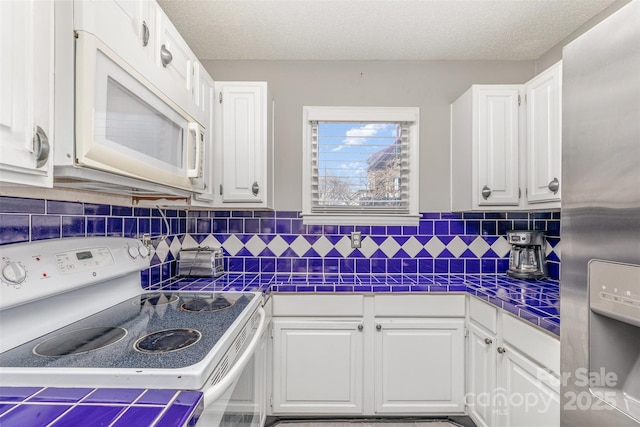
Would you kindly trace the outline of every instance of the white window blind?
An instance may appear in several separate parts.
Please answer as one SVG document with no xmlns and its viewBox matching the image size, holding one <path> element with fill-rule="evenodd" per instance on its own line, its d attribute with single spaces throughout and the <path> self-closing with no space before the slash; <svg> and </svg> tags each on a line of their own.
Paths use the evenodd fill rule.
<svg viewBox="0 0 640 427">
<path fill-rule="evenodd" d="M 410 163 L 410 136 L 411 122 L 365 122 L 321 121 L 310 121 L 311 157 L 311 214 L 370 214 L 377 215 L 410 214 L 410 190 L 411 184 Z"/>
</svg>

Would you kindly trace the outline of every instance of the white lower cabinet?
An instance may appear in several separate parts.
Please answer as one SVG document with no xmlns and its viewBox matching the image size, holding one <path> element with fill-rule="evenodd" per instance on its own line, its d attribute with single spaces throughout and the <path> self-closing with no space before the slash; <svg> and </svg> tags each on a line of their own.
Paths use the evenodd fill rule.
<svg viewBox="0 0 640 427">
<path fill-rule="evenodd" d="M 414 295 L 309 295 L 274 294 L 273 312 L 270 415 L 329 416 L 330 415 L 383 416 L 469 415 L 478 427 L 555 427 L 560 425 L 559 391 L 560 349 L 557 338 L 473 296 L 420 294 Z"/>
<path fill-rule="evenodd" d="M 381 414 L 394 414 L 461 413 L 464 409 L 463 395 L 464 387 L 464 319 L 385 319 L 376 321 L 375 346 L 375 412 Z"/>
<path fill-rule="evenodd" d="M 361 414 L 363 410 L 363 334 L 359 328 L 363 327 L 360 320 L 329 319 L 302 321 L 273 319 L 273 357 L 273 413 L 344 414 Z"/>
<path fill-rule="evenodd" d="M 464 295 L 365 296 L 359 295 L 274 295 L 272 406 L 272 415 L 302 414 L 313 415 L 345 414 L 365 416 L 386 415 L 464 414 Z M 451 313 L 451 317 L 446 317 L 443 312 Z"/>
<path fill-rule="evenodd" d="M 502 402 L 497 408 L 497 413 L 501 421 L 499 425 L 513 427 L 549 427 L 560 426 L 559 381 L 555 376 L 514 348 L 504 347 L 505 351 L 500 357 L 499 386 L 495 402 Z"/>
<path fill-rule="evenodd" d="M 471 321 L 468 328 L 468 357 L 469 361 L 467 383 L 467 394 L 468 412 L 479 427 L 489 427 L 495 425 L 495 413 L 493 405 L 496 393 L 497 369 L 496 337 Z"/>
<path fill-rule="evenodd" d="M 560 353 L 559 340 L 532 326 L 471 296 L 469 307 L 469 318 L 467 352 L 468 357 L 467 396 L 468 414 L 479 427 L 551 427 L 560 426 L 560 416 L 559 395 L 560 391 L 559 370 Z"/>
</svg>

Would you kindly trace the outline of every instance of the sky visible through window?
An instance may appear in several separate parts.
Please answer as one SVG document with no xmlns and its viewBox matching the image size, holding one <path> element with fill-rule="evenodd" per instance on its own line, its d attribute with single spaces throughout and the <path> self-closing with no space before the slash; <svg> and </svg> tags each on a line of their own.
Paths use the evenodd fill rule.
<svg viewBox="0 0 640 427">
<path fill-rule="evenodd" d="M 320 198 L 323 204 L 334 205 L 355 204 L 359 205 L 370 204 L 375 200 L 388 200 L 395 197 L 388 192 L 390 187 L 397 186 L 397 176 L 382 176 L 390 174 L 381 171 L 391 169 L 395 160 L 399 158 L 399 143 L 398 145 L 399 123 L 367 123 L 321 122 L 318 125 L 318 169 Z M 376 167 L 379 172 L 371 173 Z M 386 192 L 379 192 L 383 186 Z"/>
</svg>

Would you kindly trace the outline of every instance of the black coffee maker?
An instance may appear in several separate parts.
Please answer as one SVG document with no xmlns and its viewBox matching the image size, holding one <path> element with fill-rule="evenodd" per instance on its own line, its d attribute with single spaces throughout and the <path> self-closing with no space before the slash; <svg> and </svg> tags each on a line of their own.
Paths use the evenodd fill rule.
<svg viewBox="0 0 640 427">
<path fill-rule="evenodd" d="M 543 232 L 535 230 L 511 230 L 507 232 L 507 239 L 511 246 L 509 262 L 509 267 L 506 273 L 508 276 L 521 279 L 533 279 L 537 280 L 547 278 L 548 274 L 545 253 L 545 240 Z"/>
</svg>

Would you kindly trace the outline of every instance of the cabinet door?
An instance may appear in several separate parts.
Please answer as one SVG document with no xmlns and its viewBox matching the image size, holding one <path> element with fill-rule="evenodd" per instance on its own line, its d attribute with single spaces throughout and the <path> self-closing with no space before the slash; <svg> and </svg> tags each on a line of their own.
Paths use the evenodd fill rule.
<svg viewBox="0 0 640 427">
<path fill-rule="evenodd" d="M 156 60 L 162 80 L 161 89 L 166 92 L 167 96 L 195 117 L 198 115 L 194 108 L 195 103 L 193 91 L 194 85 L 194 64 L 196 60 L 195 56 L 167 16 L 161 11 L 157 11 L 157 26 L 159 30 L 158 44 L 156 48 Z"/>
<path fill-rule="evenodd" d="M 0 54 L 2 58 L 0 67 L 0 182 L 52 187 L 53 178 L 51 157 L 53 110 L 53 2 L 31 1 L 0 1 Z"/>
<path fill-rule="evenodd" d="M 222 160 L 221 165 L 222 171 L 222 189 L 221 193 L 223 202 L 261 203 L 266 201 L 267 183 L 266 167 L 267 135 L 267 87 L 265 82 L 232 83 L 228 82 L 215 82 L 219 96 L 221 119 L 219 123 L 221 135 Z"/>
<path fill-rule="evenodd" d="M 464 411 L 464 319 L 377 319 L 375 337 L 375 412 L 382 414 L 393 414 L 460 413 Z"/>
<path fill-rule="evenodd" d="M 504 346 L 505 352 L 499 356 L 498 366 L 499 374 L 498 379 L 499 387 L 497 391 L 496 410 L 500 418 L 498 425 L 509 427 L 549 427 L 560 426 L 560 405 L 559 400 L 560 384 L 559 379 L 511 347 Z"/>
<path fill-rule="evenodd" d="M 475 113 L 473 119 L 477 121 L 474 126 L 476 144 L 474 145 L 477 173 L 473 195 L 474 205 L 482 206 L 505 205 L 518 205 L 520 196 L 519 185 L 519 155 L 518 151 L 519 137 L 519 110 L 520 86 L 476 86 L 474 96 L 474 109 Z"/>
<path fill-rule="evenodd" d="M 559 201 L 561 197 L 560 185 L 561 173 L 561 119 L 562 113 L 561 109 L 562 75 L 561 63 L 558 63 L 536 77 L 526 84 L 527 124 L 527 199 L 529 203 Z"/>
<path fill-rule="evenodd" d="M 152 2 L 144 0 L 74 0 L 74 29 L 86 31 L 93 34 L 143 75 L 152 80 L 158 33 L 156 26 L 156 11 L 160 9 Z"/>
<path fill-rule="evenodd" d="M 363 406 L 363 333 L 358 330 L 359 320 L 294 321 L 274 319 L 273 380 L 273 414 L 302 413 L 306 415 L 321 414 L 362 414 Z"/>
<path fill-rule="evenodd" d="M 496 388 L 496 366 L 497 358 L 496 345 L 497 341 L 495 335 L 489 333 L 470 321 L 469 325 L 467 391 L 467 401 L 469 414 L 479 427 L 490 427 L 495 425 L 493 404 Z"/>
</svg>

